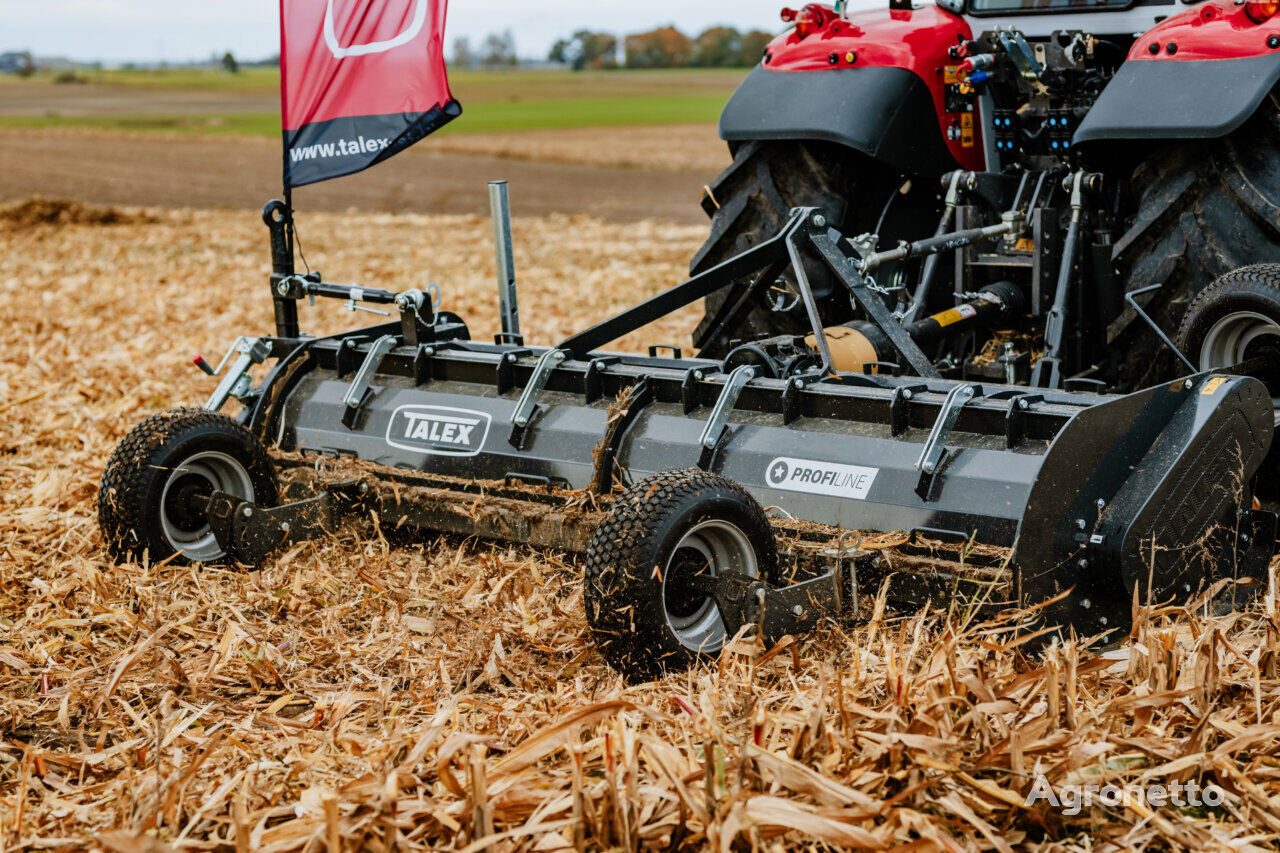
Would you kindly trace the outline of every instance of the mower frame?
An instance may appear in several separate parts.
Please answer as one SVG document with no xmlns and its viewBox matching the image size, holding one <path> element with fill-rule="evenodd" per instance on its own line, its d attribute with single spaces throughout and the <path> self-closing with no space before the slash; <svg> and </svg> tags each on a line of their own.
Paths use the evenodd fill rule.
<svg viewBox="0 0 1280 853">
<path fill-rule="evenodd" d="M 1013 215 L 999 226 L 948 233 L 881 253 L 832 229 L 816 208 L 798 208 L 774 238 L 551 347 L 528 347 L 508 323 L 492 344 L 472 341 L 462 318 L 436 311 L 429 296 L 331 284 L 293 271 L 288 208 L 275 201 L 263 211 L 272 237 L 276 337 L 250 343 L 278 360 L 260 387 L 243 396 L 242 423 L 280 451 L 281 470 L 302 471 L 313 456 L 351 456 L 374 464 L 361 479 L 316 484 L 281 507 L 262 507 L 219 493 L 210 500 L 209 515 L 219 542 L 235 560 L 254 565 L 273 550 L 333 532 L 347 519 L 369 514 L 426 530 L 586 553 L 618 484 L 684 464 L 735 479 L 764 504 L 779 505 L 809 525 L 774 527 L 794 568 L 786 586 L 725 574 L 706 584 L 732 632 L 755 623 L 767 639 L 812 628 L 821 618 L 857 611 L 859 588 L 888 582 L 894 599 L 912 605 L 962 592 L 995 608 L 1013 603 L 990 589 L 1002 574 L 1022 604 L 1044 604 L 1043 620 L 1089 635 L 1124 629 L 1135 587 L 1161 599 L 1263 571 L 1275 545 L 1276 516 L 1247 508 L 1247 483 L 1267 452 L 1273 427 L 1270 402 L 1261 383 L 1248 377 L 1200 375 L 1125 396 L 945 381 L 880 300 L 870 271 L 891 259 L 937 253 L 1020 232 L 1025 224 Z M 820 352 L 792 375 L 770 376 L 758 366 L 650 349 L 649 355 L 604 352 L 602 347 L 722 288 L 734 288 L 717 322 L 726 322 L 785 269 L 792 268 Z M 835 373 L 802 258 L 818 257 L 896 348 L 902 363 L 869 365 L 866 373 Z M 817 437 L 829 445 L 824 478 L 839 470 L 868 470 L 892 499 L 779 490 L 766 469 Z M 464 453 L 419 452 L 390 442 L 394 412 L 463 406 L 484 436 Z M 297 301 L 311 296 L 395 306 L 399 320 L 323 338 L 303 337 L 298 328 Z M 908 532 L 904 553 L 944 554 L 943 564 L 897 574 L 894 561 L 846 540 L 855 529 Z M 976 558 L 973 543 L 1014 550 L 1010 558 Z M 514 270 L 499 267 L 505 302 L 514 307 Z M 500 253 L 510 231 L 494 227 Z M 495 507 L 478 513 L 479 494 Z M 581 510 L 582 489 L 596 510 Z M 1183 514 L 1170 524 L 1168 506 Z"/>
</svg>

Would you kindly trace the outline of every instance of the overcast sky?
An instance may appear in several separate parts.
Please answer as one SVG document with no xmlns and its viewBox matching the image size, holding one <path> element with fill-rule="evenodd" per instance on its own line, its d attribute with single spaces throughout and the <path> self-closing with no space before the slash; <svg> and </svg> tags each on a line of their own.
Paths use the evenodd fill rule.
<svg viewBox="0 0 1280 853">
<path fill-rule="evenodd" d="M 67 56 L 78 60 L 141 61 L 199 59 L 228 49 L 244 59 L 262 58 L 278 51 L 278 8 L 275 0 L 0 0 L 0 50 L 27 49 L 44 56 Z M 451 0 L 449 12 L 448 39 L 466 35 L 477 41 L 488 33 L 509 28 L 514 32 L 521 57 L 543 58 L 556 38 L 582 28 L 626 33 L 671 23 L 692 34 L 712 24 L 729 23 L 742 29 L 759 28 L 778 33 L 783 27 L 778 14 L 788 0 L 572 0 Z"/>
</svg>

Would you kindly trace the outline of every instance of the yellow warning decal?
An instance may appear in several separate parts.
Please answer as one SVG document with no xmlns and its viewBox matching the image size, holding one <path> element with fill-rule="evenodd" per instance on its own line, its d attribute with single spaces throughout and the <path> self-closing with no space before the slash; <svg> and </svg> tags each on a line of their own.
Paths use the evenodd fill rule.
<svg viewBox="0 0 1280 853">
<path fill-rule="evenodd" d="M 941 327 L 946 327 L 972 317 L 976 315 L 976 309 L 969 305 L 964 305 L 933 315 L 932 319 Z"/>
<path fill-rule="evenodd" d="M 961 136 L 962 146 L 966 148 L 972 148 L 975 144 L 973 113 L 965 113 L 961 115 Z"/>
<path fill-rule="evenodd" d="M 1207 382 L 1201 392 L 1201 396 L 1211 396 L 1215 395 L 1222 385 L 1229 380 L 1225 377 L 1214 377 Z"/>
<path fill-rule="evenodd" d="M 958 66 L 944 66 L 944 81 L 946 85 L 954 85 L 960 82 L 958 74 Z"/>
</svg>

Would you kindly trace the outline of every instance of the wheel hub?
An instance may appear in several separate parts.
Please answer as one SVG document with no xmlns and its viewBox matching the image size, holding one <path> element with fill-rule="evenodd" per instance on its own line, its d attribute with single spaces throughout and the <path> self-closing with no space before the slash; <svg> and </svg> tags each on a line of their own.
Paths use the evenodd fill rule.
<svg viewBox="0 0 1280 853">
<path fill-rule="evenodd" d="M 1216 322 L 1206 334 L 1200 349 L 1198 366 L 1201 371 L 1209 371 L 1227 369 L 1251 360 L 1262 359 L 1267 367 L 1255 374 L 1266 386 L 1273 399 L 1280 398 L 1280 323 L 1263 313 L 1252 311 L 1240 311 L 1229 314 Z"/>
<path fill-rule="evenodd" d="M 185 473 L 176 476 L 172 485 L 167 491 L 164 512 L 176 529 L 184 533 L 196 533 L 207 523 L 206 515 L 208 498 L 214 493 L 214 487 L 211 481 L 200 475 L 189 473 Z"/>
<path fill-rule="evenodd" d="M 717 653 L 728 639 L 723 617 L 717 604 L 706 592 L 707 580 L 728 572 L 736 572 L 754 578 L 759 576 L 759 567 L 753 546 L 742 530 L 728 521 L 708 520 L 693 526 L 678 542 L 663 572 L 663 605 L 668 626 L 682 645 L 691 650 L 709 654 Z"/>
<path fill-rule="evenodd" d="M 160 501 L 160 519 L 163 535 L 172 547 L 193 562 L 208 562 L 221 558 L 224 554 L 207 522 L 207 500 L 216 490 L 247 501 L 254 501 L 254 490 L 249 473 L 240 461 L 225 453 L 214 451 L 205 451 L 193 455 L 172 471 L 164 487 Z"/>
</svg>

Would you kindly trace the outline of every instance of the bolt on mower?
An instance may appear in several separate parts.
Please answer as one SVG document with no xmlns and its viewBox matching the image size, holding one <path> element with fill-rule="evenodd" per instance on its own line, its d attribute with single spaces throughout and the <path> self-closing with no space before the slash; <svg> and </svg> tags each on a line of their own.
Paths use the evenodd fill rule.
<svg viewBox="0 0 1280 853">
<path fill-rule="evenodd" d="M 369 512 L 426 531 L 555 548 L 583 555 L 586 618 L 606 658 L 630 677 L 648 677 L 716 654 L 744 628 L 767 642 L 858 613 L 870 592 L 907 608 L 955 597 L 978 609 L 1034 608 L 1038 625 L 1116 640 L 1127 633 L 1134 602 L 1180 601 L 1267 575 L 1278 518 L 1266 510 L 1280 361 L 1280 266 L 1245 264 L 1280 257 L 1266 222 L 1233 205 L 1247 194 L 1221 163 L 1253 168 L 1248 156 L 1203 164 L 1169 139 L 1202 139 L 1176 122 L 1217 120 L 1180 111 L 1165 123 L 1122 98 L 1184 70 L 1203 29 L 1253 9 L 1207 5 L 1173 16 L 1136 39 L 1132 23 L 1152 10 L 1113 3 L 1088 12 L 982 4 L 913 8 L 895 1 L 890 9 L 852 14 L 840 7 L 806 6 L 731 100 L 720 125 L 736 161 L 704 195 L 714 229 L 688 280 L 549 347 L 525 344 L 520 325 L 506 184 L 491 184 L 501 332 L 491 342 L 473 341 L 465 319 L 441 310 L 433 293 L 338 285 L 296 269 L 292 199 L 267 204 L 275 335 L 238 340 L 216 373 L 223 377 L 204 407 L 157 414 L 133 430 L 112 456 L 103 479 L 99 521 L 115 557 L 258 563 L 275 550 L 324 535 Z M 367 107 L 321 122 L 286 120 L 286 188 L 368 167 L 399 147 L 336 146 L 334 135 L 407 124 L 405 147 L 462 112 L 442 83 L 432 104 L 405 115 L 377 116 Z M 613 342 L 700 301 L 708 309 L 693 353 L 654 345 L 646 355 L 611 351 Z M 319 298 L 390 314 L 387 322 L 323 338 L 302 333 L 299 304 Z M 1270 133 L 1269 87 L 1246 109 L 1224 94 L 1208 112 L 1243 111 L 1203 151 L 1233 151 Z M 290 52 L 324 49 L 313 22 L 286 17 L 285 93 L 322 92 L 290 81 L 299 61 L 317 75 L 338 61 Z M 1244 262 L 1207 285 L 1204 256 Z M 1059 26 L 1046 35 L 1013 26 L 1025 10 L 1027 22 Z M 444 65 L 434 54 L 423 73 L 439 85 Z M 233 397 L 243 405 L 236 418 L 219 413 Z M 1115 165 L 1147 157 L 1130 175 Z"/>
</svg>

